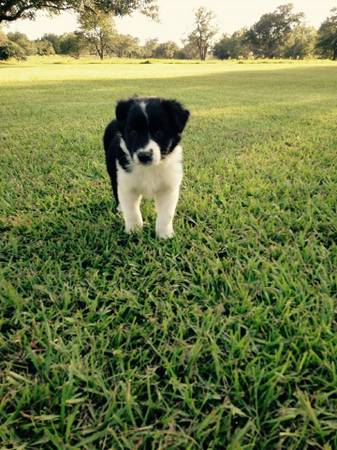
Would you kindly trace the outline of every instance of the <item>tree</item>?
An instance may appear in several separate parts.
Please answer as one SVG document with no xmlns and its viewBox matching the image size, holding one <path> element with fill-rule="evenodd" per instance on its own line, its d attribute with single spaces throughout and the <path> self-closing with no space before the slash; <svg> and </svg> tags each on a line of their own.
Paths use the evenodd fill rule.
<svg viewBox="0 0 337 450">
<path fill-rule="evenodd" d="M 41 39 L 47 41 L 49 41 L 53 47 L 55 53 L 58 54 L 60 53 L 60 36 L 57 35 L 52 33 L 46 33 L 48 34 L 44 34 Z"/>
<path fill-rule="evenodd" d="M 35 41 L 35 42 L 37 54 L 41 56 L 46 56 L 55 54 L 55 52 L 54 48 L 52 44 L 49 40 L 41 39 L 39 39 Z"/>
<path fill-rule="evenodd" d="M 230 36 L 226 35 L 223 35 L 222 39 L 215 44 L 213 50 L 213 54 L 216 58 L 223 59 L 228 59 L 232 58 L 236 59 L 242 57 L 247 58 L 251 52 L 251 50 L 245 38 L 247 30 L 243 29 L 235 32 Z"/>
<path fill-rule="evenodd" d="M 214 13 L 205 9 L 204 7 L 200 7 L 195 14 L 195 27 L 193 31 L 188 35 L 187 39 L 187 43 L 198 50 L 200 60 L 205 60 L 208 52 L 211 46 L 212 40 L 216 34 L 217 30 L 213 23 L 214 17 Z"/>
<path fill-rule="evenodd" d="M 303 13 L 293 13 L 293 4 L 289 3 L 284 5 L 279 6 L 274 12 L 265 14 L 247 31 L 246 38 L 247 42 L 250 44 L 255 55 L 263 57 L 280 57 L 284 49 L 284 45 L 287 41 L 290 34 L 295 27 L 300 25 L 304 15 Z"/>
<path fill-rule="evenodd" d="M 154 57 L 157 58 L 173 59 L 179 50 L 178 46 L 175 42 L 171 41 L 166 41 L 168 42 L 161 43 L 157 46 L 154 52 Z"/>
<path fill-rule="evenodd" d="M 82 51 L 84 46 L 83 43 L 83 39 L 81 33 L 77 32 L 73 32 L 75 33 L 66 33 L 61 36 L 59 40 L 60 52 L 62 54 L 70 55 L 71 56 L 75 58 L 79 57 Z"/>
<path fill-rule="evenodd" d="M 69 0 L 0 0 L 0 23 L 4 21 L 14 21 L 20 18 L 24 18 L 33 19 L 39 10 L 47 10 L 52 13 L 59 13 L 66 10 L 72 10 L 76 12 L 82 12 L 88 10 L 94 11 L 98 10 L 102 12 L 110 13 L 119 16 L 129 15 L 137 10 L 146 15 L 152 18 L 158 18 L 158 11 L 157 0 Z"/>
<path fill-rule="evenodd" d="M 115 34 L 115 35 L 112 39 L 112 43 L 110 46 L 110 50 L 118 57 L 140 57 L 142 53 L 142 49 L 140 48 L 138 39 L 130 35 L 119 34 Z"/>
<path fill-rule="evenodd" d="M 333 8 L 331 11 L 331 15 L 322 23 L 318 31 L 318 37 L 316 46 L 318 51 L 322 56 L 327 57 L 332 57 L 333 60 L 337 60 L 337 8 Z"/>
<path fill-rule="evenodd" d="M 34 45 L 28 38 L 24 33 L 16 32 L 10 32 L 7 34 L 7 38 L 11 41 L 18 45 L 23 51 L 26 56 L 32 55 L 32 54 L 36 53 L 36 49 Z"/>
<path fill-rule="evenodd" d="M 199 52 L 197 47 L 187 39 L 183 41 L 184 46 L 177 52 L 176 57 L 178 59 L 197 59 L 199 56 Z"/>
<path fill-rule="evenodd" d="M 9 40 L 5 33 L 3 33 L 0 28 L 0 60 L 6 60 L 12 57 L 13 57 L 19 60 L 23 60 L 27 58 L 24 51 L 19 45 L 14 42 Z"/>
<path fill-rule="evenodd" d="M 302 25 L 300 25 L 293 30 L 289 36 L 282 56 L 289 58 L 302 59 L 314 53 L 315 46 L 317 33 L 315 28 Z"/>
<path fill-rule="evenodd" d="M 213 51 L 213 55 L 217 58 L 222 60 L 226 59 L 230 59 L 232 57 L 231 46 L 231 37 L 225 34 L 224 34 L 220 40 L 214 44 Z"/>
<path fill-rule="evenodd" d="M 155 54 L 155 51 L 157 47 L 159 44 L 158 39 L 150 39 L 146 41 L 143 47 L 143 56 L 146 58 L 153 58 Z"/>
<path fill-rule="evenodd" d="M 84 38 L 89 44 L 93 46 L 100 59 L 103 60 L 105 56 L 113 46 L 113 39 L 117 34 L 114 25 L 112 14 L 99 11 L 85 10 L 87 11 L 81 13 L 79 17 L 80 28 Z"/>
</svg>

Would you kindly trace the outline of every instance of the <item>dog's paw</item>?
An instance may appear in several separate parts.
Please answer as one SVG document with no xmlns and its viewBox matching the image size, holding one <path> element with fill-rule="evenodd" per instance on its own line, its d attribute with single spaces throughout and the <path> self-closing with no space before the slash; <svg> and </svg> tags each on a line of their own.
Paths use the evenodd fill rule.
<svg viewBox="0 0 337 450">
<path fill-rule="evenodd" d="M 164 228 L 157 228 L 156 231 L 156 236 L 161 239 L 168 239 L 173 238 L 174 234 L 174 231 L 172 227 L 168 227 Z"/>
<path fill-rule="evenodd" d="M 125 225 L 125 232 L 128 234 L 136 233 L 141 231 L 143 227 L 143 222 L 136 222 L 138 223 L 126 224 Z"/>
</svg>

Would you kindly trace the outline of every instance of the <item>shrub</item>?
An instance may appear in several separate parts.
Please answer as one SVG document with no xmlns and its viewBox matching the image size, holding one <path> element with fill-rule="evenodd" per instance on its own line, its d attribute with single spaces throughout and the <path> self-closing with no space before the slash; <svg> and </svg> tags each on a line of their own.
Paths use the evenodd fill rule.
<svg viewBox="0 0 337 450">
<path fill-rule="evenodd" d="M 26 55 L 24 50 L 17 44 L 7 39 L 5 40 L 1 40 L 0 43 L 0 60 L 7 60 L 12 57 L 18 60 L 24 60 L 26 59 Z"/>
</svg>

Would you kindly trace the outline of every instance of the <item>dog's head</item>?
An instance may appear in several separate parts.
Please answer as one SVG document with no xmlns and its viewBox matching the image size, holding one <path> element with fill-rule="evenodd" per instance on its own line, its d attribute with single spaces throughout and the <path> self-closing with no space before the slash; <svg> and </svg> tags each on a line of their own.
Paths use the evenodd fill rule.
<svg viewBox="0 0 337 450">
<path fill-rule="evenodd" d="M 119 101 L 116 107 L 116 116 L 120 132 L 124 140 L 128 150 L 134 162 L 143 165 L 156 165 L 164 158 L 171 153 L 180 141 L 182 133 L 189 117 L 189 111 L 184 108 L 180 103 L 174 100 L 168 100 L 156 97 L 142 98 L 135 97 L 128 100 L 123 100 Z"/>
</svg>

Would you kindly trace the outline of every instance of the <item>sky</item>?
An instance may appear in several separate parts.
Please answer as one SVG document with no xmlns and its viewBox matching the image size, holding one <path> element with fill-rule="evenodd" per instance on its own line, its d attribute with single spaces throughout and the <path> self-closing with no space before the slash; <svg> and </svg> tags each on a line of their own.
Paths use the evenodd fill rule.
<svg viewBox="0 0 337 450">
<path fill-rule="evenodd" d="M 159 24 L 136 12 L 131 17 L 116 18 L 117 29 L 120 33 L 129 34 L 139 38 L 142 44 L 148 39 L 157 38 L 161 41 L 172 40 L 179 44 L 193 27 L 194 12 L 198 7 L 203 6 L 213 11 L 216 16 L 215 22 L 219 30 L 219 35 L 226 33 L 231 33 L 245 26 L 249 26 L 256 22 L 262 14 L 272 11 L 281 4 L 287 3 L 292 0 L 158 0 L 160 20 Z M 27 34 L 31 40 L 40 37 L 45 33 L 51 33 L 60 34 L 73 31 L 78 28 L 75 14 L 67 13 L 51 17 L 44 13 L 39 13 L 35 21 L 25 20 L 18 20 L 8 26 L 6 31 L 19 31 Z M 295 11 L 304 11 L 307 24 L 312 25 L 318 28 L 321 23 L 329 14 L 330 9 L 337 6 L 337 0 L 293 0 Z"/>
</svg>

